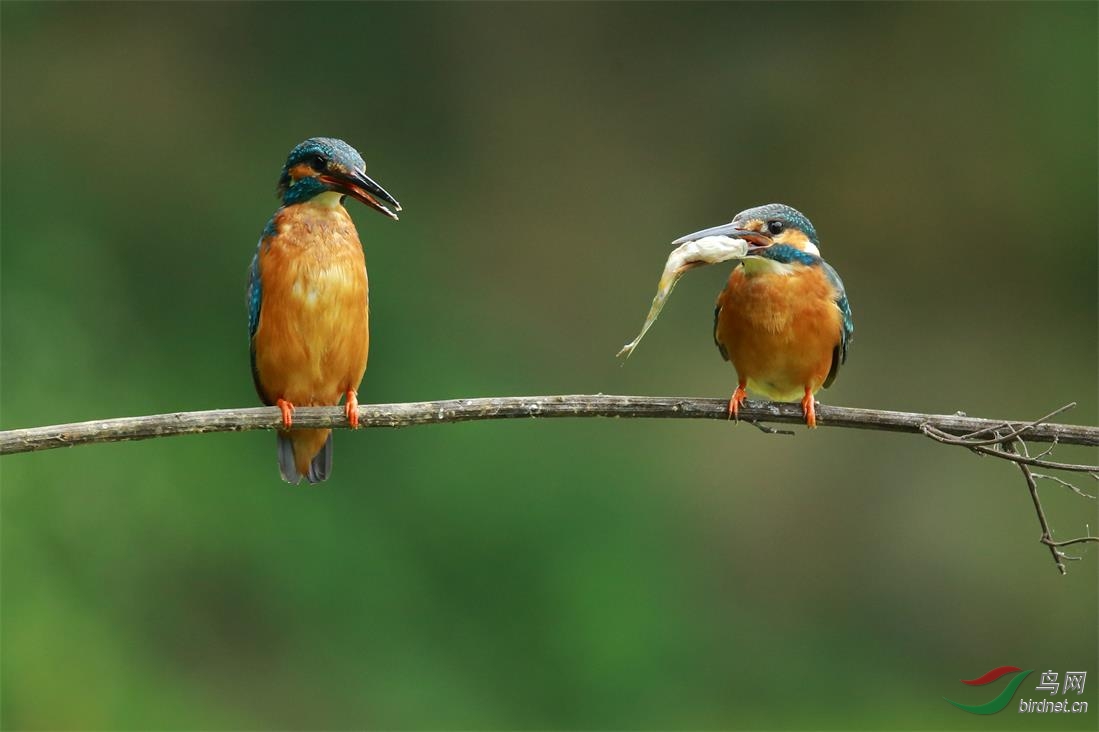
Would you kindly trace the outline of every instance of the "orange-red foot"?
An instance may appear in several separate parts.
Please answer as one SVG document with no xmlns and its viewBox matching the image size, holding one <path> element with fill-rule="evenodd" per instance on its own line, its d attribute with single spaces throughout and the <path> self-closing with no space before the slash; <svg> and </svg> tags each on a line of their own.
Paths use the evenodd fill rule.
<svg viewBox="0 0 1099 732">
<path fill-rule="evenodd" d="M 345 405 L 345 415 L 349 422 L 352 429 L 358 428 L 359 424 L 358 404 L 356 392 L 350 390 L 346 392 Z"/>
<path fill-rule="evenodd" d="M 281 412 L 283 425 L 284 429 L 290 429 L 292 426 L 292 417 L 294 409 L 294 405 L 288 401 L 281 398 L 277 400 L 277 405 Z"/>
<path fill-rule="evenodd" d="M 733 420 L 738 420 L 739 407 L 746 401 L 747 397 L 746 391 L 743 384 L 739 384 L 729 401 L 728 410 L 728 419 Z"/>
<path fill-rule="evenodd" d="M 808 428 L 816 428 L 815 401 L 812 392 L 807 389 L 804 397 L 801 403 Z"/>
</svg>

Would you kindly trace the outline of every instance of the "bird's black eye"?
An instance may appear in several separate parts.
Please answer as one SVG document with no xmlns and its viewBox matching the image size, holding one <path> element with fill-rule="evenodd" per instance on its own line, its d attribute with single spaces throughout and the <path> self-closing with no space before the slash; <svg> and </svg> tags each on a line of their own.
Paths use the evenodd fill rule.
<svg viewBox="0 0 1099 732">
<path fill-rule="evenodd" d="M 317 155 L 312 156 L 311 164 L 314 169 L 318 171 L 322 171 L 326 169 L 326 162 L 323 156 Z"/>
<path fill-rule="evenodd" d="M 783 222 L 775 220 L 767 222 L 767 228 L 768 232 L 772 235 L 777 235 L 781 233 L 785 228 Z"/>
</svg>

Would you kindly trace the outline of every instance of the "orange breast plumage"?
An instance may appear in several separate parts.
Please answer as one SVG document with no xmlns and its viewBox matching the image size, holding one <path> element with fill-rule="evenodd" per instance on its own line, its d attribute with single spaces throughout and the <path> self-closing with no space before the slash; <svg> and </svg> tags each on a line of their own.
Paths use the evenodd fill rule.
<svg viewBox="0 0 1099 732">
<path fill-rule="evenodd" d="M 732 362 L 742 382 L 755 391 L 775 400 L 794 401 L 802 398 L 808 388 L 811 394 L 819 390 L 827 378 L 842 337 L 842 314 L 836 302 L 837 290 L 820 267 L 801 267 L 788 274 L 768 272 L 749 275 L 741 265 L 733 271 L 724 290 L 718 298 L 715 322 L 715 340 L 728 360 Z"/>
<path fill-rule="evenodd" d="M 353 223 L 343 206 L 326 207 L 301 205 L 284 208 L 273 220 L 274 233 L 262 242 L 258 255 L 259 276 L 262 283 L 262 302 L 254 339 L 256 380 L 265 402 L 271 404 L 282 398 L 296 405 L 335 405 L 346 392 L 356 390 L 366 368 L 369 343 L 368 318 L 368 284 L 363 252 Z"/>
</svg>

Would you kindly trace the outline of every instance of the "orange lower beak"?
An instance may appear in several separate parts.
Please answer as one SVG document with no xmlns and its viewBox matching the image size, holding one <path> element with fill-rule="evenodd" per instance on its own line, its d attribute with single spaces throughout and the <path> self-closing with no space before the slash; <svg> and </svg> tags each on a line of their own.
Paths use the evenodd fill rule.
<svg viewBox="0 0 1099 732">
<path fill-rule="evenodd" d="M 362 171 L 354 170 L 345 175 L 322 174 L 318 177 L 322 182 L 334 189 L 358 200 L 393 219 L 398 221 L 397 211 L 401 211 L 401 207 L 398 201 L 377 183 Z"/>
</svg>

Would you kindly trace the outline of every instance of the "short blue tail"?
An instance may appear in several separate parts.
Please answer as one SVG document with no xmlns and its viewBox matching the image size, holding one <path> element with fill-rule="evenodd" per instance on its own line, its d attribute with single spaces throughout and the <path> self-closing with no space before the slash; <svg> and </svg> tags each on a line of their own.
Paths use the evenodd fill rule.
<svg viewBox="0 0 1099 732">
<path fill-rule="evenodd" d="M 304 476 L 310 485 L 326 481 L 331 474 L 333 462 L 333 434 L 329 434 L 322 448 L 312 460 L 305 475 L 300 474 L 296 465 L 293 446 L 289 432 L 277 432 L 278 460 L 280 473 L 283 480 L 291 484 L 298 485 Z"/>
</svg>

